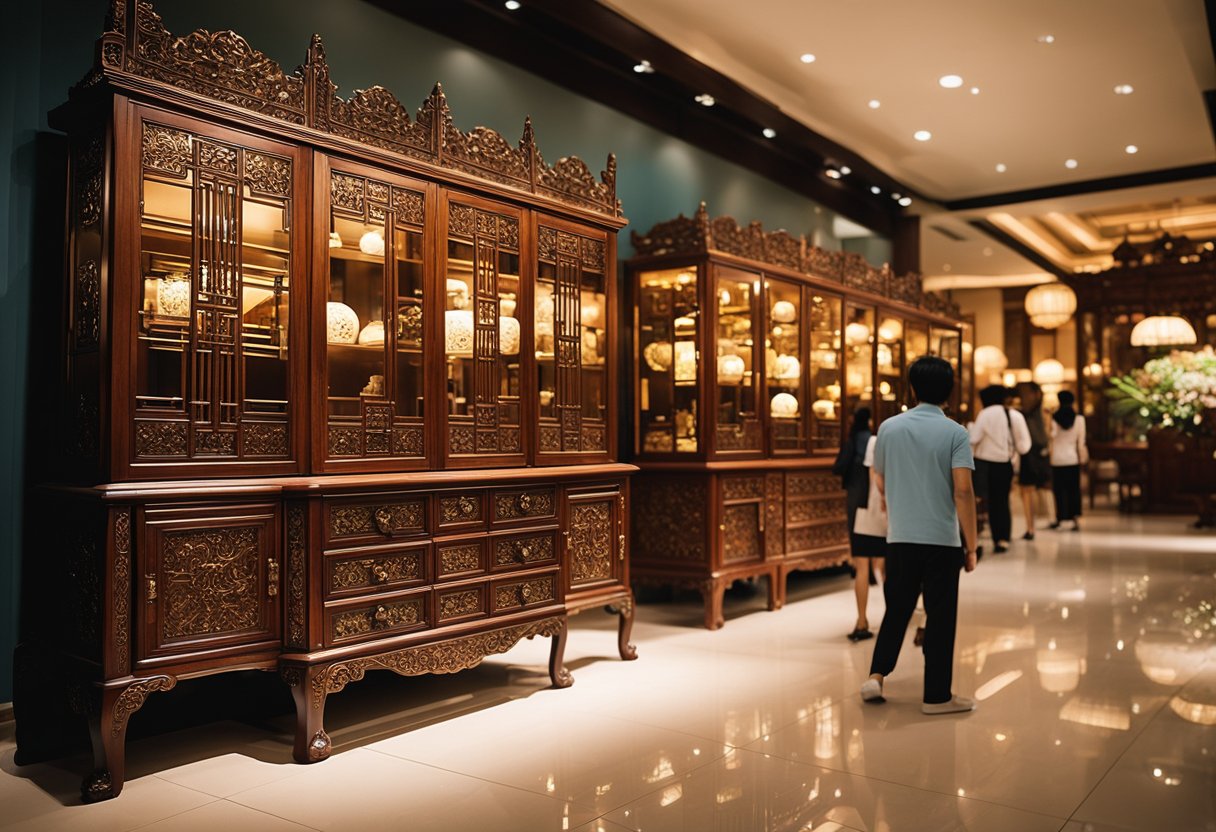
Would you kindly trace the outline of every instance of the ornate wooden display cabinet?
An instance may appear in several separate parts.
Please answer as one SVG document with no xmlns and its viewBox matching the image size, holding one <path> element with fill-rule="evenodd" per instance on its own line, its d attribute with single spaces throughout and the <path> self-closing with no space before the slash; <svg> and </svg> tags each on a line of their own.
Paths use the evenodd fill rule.
<svg viewBox="0 0 1216 832">
<path fill-rule="evenodd" d="M 297 702 L 296 760 L 310 763 L 331 753 L 322 718 L 326 698 L 375 668 L 407 675 L 461 670 L 534 635 L 553 638 L 550 671 L 554 686 L 572 683 L 561 661 L 569 613 L 612 603 L 620 615 L 619 653 L 633 659 L 627 547 L 629 465 L 616 464 L 615 233 L 622 226 L 612 156 L 599 181 L 574 157 L 545 164 L 527 122 L 517 147 L 487 128 L 458 131 L 438 85 L 414 118 L 380 86 L 340 99 L 316 36 L 300 69 L 287 73 L 232 32 L 171 36 L 146 0 L 114 0 L 94 69 L 53 117 L 70 141 L 68 324 L 66 329 L 63 483 L 40 489 L 35 515 L 56 538 L 52 557 L 28 556 L 24 663 L 52 656 L 92 727 L 97 770 L 83 784 L 86 802 L 121 792 L 126 722 L 152 692 L 171 689 L 180 678 L 248 668 L 280 671 Z M 35 736 L 45 708 L 33 673 L 20 679 L 17 711 L 24 738 Z"/>
<path fill-rule="evenodd" d="M 705 600 L 705 627 L 723 627 L 722 596 L 734 579 L 767 576 L 769 609 L 783 606 L 788 573 L 843 563 L 849 551 L 844 491 L 829 469 L 853 411 L 869 406 L 877 422 L 906 408 L 910 400 L 905 381 L 907 363 L 924 354 L 941 354 L 959 368 L 963 353 L 958 311 L 946 300 L 922 291 L 920 275 L 898 275 L 868 266 L 860 256 L 824 251 L 782 231 L 764 233 L 758 222 L 742 228 L 730 216 L 710 220 L 703 203 L 692 219 L 681 216 L 632 239 L 638 256 L 626 263 L 633 311 L 633 447 L 641 472 L 634 480 L 632 570 L 633 581 L 699 588 Z"/>
</svg>

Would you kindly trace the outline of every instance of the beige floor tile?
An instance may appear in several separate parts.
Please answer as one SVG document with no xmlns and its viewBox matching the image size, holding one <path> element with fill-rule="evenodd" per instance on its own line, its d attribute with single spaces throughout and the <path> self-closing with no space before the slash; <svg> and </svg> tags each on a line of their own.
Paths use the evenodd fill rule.
<svg viewBox="0 0 1216 832">
<path fill-rule="evenodd" d="M 216 832 L 221 829 L 230 832 L 306 832 L 311 828 L 262 812 L 223 800 L 216 801 L 141 828 L 139 832 Z"/>
</svg>

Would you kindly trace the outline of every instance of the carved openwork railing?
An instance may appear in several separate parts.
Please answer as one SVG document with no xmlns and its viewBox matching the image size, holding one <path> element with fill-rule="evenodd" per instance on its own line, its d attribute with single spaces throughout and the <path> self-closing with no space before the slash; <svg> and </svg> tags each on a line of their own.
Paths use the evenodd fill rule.
<svg viewBox="0 0 1216 832">
<path fill-rule="evenodd" d="M 805 236 L 796 237 L 783 230 L 765 232 L 757 220 L 742 227 L 733 217 L 725 216 L 710 219 L 704 202 L 691 218 L 680 215 L 674 219 L 659 223 L 643 235 L 632 231 L 631 238 L 636 254 L 641 256 L 678 254 L 697 255 L 717 251 L 784 268 L 884 296 L 899 302 L 952 318 L 960 317 L 958 306 L 944 296 L 923 290 L 921 274 L 912 272 L 897 276 L 888 266 L 874 268 L 859 254 L 826 250 L 807 243 Z"/>
<path fill-rule="evenodd" d="M 621 215 L 616 193 L 616 159 L 610 154 L 598 181 L 582 160 L 567 156 L 548 166 L 537 148 L 530 119 L 526 119 L 521 140 L 514 147 L 498 132 L 480 126 L 466 133 L 455 126 L 439 83 L 414 116 L 388 89 L 378 86 L 354 92 L 348 100 L 337 95 L 320 37 L 314 34 L 303 64 L 290 73 L 231 30 L 212 33 L 202 29 L 180 37 L 168 32 L 149 0 L 112 0 L 104 32 L 98 43 L 96 66 L 73 92 L 80 93 L 109 79 L 138 76 L 298 126 L 311 128 L 427 163 L 615 217 Z"/>
</svg>

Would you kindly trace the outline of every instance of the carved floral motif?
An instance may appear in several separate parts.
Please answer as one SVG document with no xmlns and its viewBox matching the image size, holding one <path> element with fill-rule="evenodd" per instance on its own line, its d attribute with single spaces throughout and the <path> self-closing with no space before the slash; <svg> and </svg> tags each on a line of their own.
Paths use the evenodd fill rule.
<svg viewBox="0 0 1216 832">
<path fill-rule="evenodd" d="M 422 601 L 418 599 L 409 600 L 381 604 L 371 607 L 335 614 L 332 623 L 333 640 L 349 639 L 375 631 L 397 629 L 414 625 L 425 620 Z"/>
<path fill-rule="evenodd" d="M 336 590 L 362 588 L 380 584 L 393 583 L 421 579 L 423 575 L 422 555 L 418 550 L 372 558 L 339 560 L 333 561 L 331 569 L 331 589 Z"/>
<path fill-rule="evenodd" d="M 742 504 L 722 507 L 723 539 L 722 557 L 724 562 L 735 562 L 759 559 L 762 554 L 760 546 L 760 512 L 762 507 L 752 504 Z"/>
<path fill-rule="evenodd" d="M 244 171 L 245 181 L 254 192 L 289 198 L 291 182 L 291 160 L 273 155 L 247 150 L 244 159 Z"/>
<path fill-rule="evenodd" d="M 613 560 L 615 552 L 612 516 L 612 499 L 593 502 L 581 502 L 572 505 L 570 511 L 570 534 L 569 543 L 571 578 L 574 583 L 613 578 Z"/>
<path fill-rule="evenodd" d="M 145 421 L 141 420 L 136 422 L 135 437 L 136 456 L 185 456 L 187 449 L 187 425 L 183 422 L 155 421 Z"/>
<path fill-rule="evenodd" d="M 288 507 L 287 528 L 288 582 L 286 603 L 288 638 L 292 645 L 306 646 L 305 625 L 307 603 L 306 590 L 307 550 L 306 545 L 305 506 L 293 504 Z"/>
<path fill-rule="evenodd" d="M 440 561 L 440 574 L 449 575 L 480 570 L 481 566 L 480 554 L 481 550 L 478 544 L 463 545 L 443 547 L 439 549 Z"/>
<path fill-rule="evenodd" d="M 100 327 L 100 280 L 97 260 L 90 259 L 77 266 L 75 292 L 75 345 L 78 350 L 94 347 L 99 343 Z"/>
<path fill-rule="evenodd" d="M 162 611 L 162 631 L 165 638 L 176 638 L 255 629 L 262 626 L 261 562 L 263 551 L 260 531 L 255 526 L 165 532 L 160 558 L 165 584 Z"/>
<path fill-rule="evenodd" d="M 481 593 L 476 589 L 456 592 L 439 595 L 439 604 L 438 619 L 443 621 L 481 612 Z"/>
<path fill-rule="evenodd" d="M 244 423 L 243 428 L 243 446 L 244 454 L 248 456 L 275 456 L 280 457 L 288 455 L 288 430 L 285 424 L 259 423 Z"/>
<path fill-rule="evenodd" d="M 177 681 L 175 677 L 164 675 L 134 681 L 120 693 L 114 705 L 111 727 L 111 735 L 116 738 L 122 734 L 131 715 L 140 709 L 150 694 L 157 691 L 166 691 L 175 687 Z"/>
<path fill-rule="evenodd" d="M 707 525 L 707 480 L 699 477 L 648 477 L 637 480 L 635 497 L 631 501 L 633 528 L 638 530 L 633 539 L 633 558 L 643 561 L 703 561 L 706 557 L 704 531 Z"/>
<path fill-rule="evenodd" d="M 551 516 L 554 512 L 554 495 L 552 490 L 537 490 L 520 493 L 500 493 L 495 495 L 494 502 L 494 519 L 498 521 L 538 516 Z"/>
<path fill-rule="evenodd" d="M 130 618 L 131 556 L 131 508 L 122 506 L 114 512 L 114 563 L 113 602 L 114 608 L 113 635 L 114 651 L 117 673 L 124 674 L 130 671 L 129 641 L 131 625 Z"/>
<path fill-rule="evenodd" d="M 496 566 L 515 565 L 524 565 L 552 560 L 554 558 L 552 537 L 547 535 L 527 538 L 503 539 L 496 539 L 493 546 L 494 554 L 494 562 Z"/>
<path fill-rule="evenodd" d="M 521 583 L 504 585 L 496 588 L 495 595 L 494 610 L 499 611 L 522 607 L 554 600 L 554 583 L 552 577 L 545 577 Z"/>
<path fill-rule="evenodd" d="M 84 228 L 99 222 L 101 214 L 101 199 L 104 168 L 104 147 L 102 135 L 97 135 L 88 139 L 79 152 L 74 173 L 77 197 L 76 207 L 79 224 Z"/>
</svg>

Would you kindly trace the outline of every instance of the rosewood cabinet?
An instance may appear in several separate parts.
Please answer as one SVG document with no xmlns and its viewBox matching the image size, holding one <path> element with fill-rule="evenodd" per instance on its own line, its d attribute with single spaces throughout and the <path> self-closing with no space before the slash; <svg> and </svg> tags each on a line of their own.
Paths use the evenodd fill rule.
<svg viewBox="0 0 1216 832">
<path fill-rule="evenodd" d="M 65 721 L 51 704 L 66 698 L 91 724 L 96 768 L 82 786 L 85 801 L 106 800 L 122 791 L 125 726 L 151 693 L 173 689 L 179 678 L 252 668 L 279 672 L 297 702 L 296 760 L 319 761 L 332 750 L 323 720 L 325 699 L 375 668 L 407 675 L 461 670 L 533 636 L 552 638 L 550 677 L 558 688 L 572 683 L 562 661 L 569 614 L 606 606 L 619 616 L 618 653 L 634 659 L 628 551 L 629 477 L 635 467 L 616 462 L 616 233 L 622 225 L 612 157 L 598 179 L 575 157 L 545 163 L 528 122 L 518 145 L 485 128 L 458 131 L 438 85 L 414 117 L 383 87 L 340 98 L 316 36 L 301 68 L 287 73 L 232 32 L 170 35 L 146 0 L 113 0 L 93 70 L 52 118 L 70 140 L 66 318 L 45 324 L 63 337 L 63 448 L 31 503 L 31 528 L 45 528 L 53 549 L 27 556 L 21 666 L 55 669 L 18 671 L 19 760 L 39 759 L 39 735 Z"/>
<path fill-rule="evenodd" d="M 699 589 L 705 598 L 705 626 L 722 627 L 722 592 L 739 578 L 767 577 L 769 609 L 783 606 L 788 573 L 843 563 L 850 553 L 845 496 L 830 468 L 853 414 L 862 406 L 871 409 L 875 425 L 911 404 L 905 380 L 909 361 L 924 354 L 943 355 L 961 370 L 963 355 L 957 309 L 941 298 L 921 291 L 920 277 L 871 268 L 859 256 L 822 251 L 782 231 L 765 233 L 757 222 L 743 229 L 730 216 L 710 220 L 703 204 L 692 219 L 678 217 L 632 237 L 638 255 L 626 264 L 633 319 L 632 450 L 642 471 L 634 481 L 632 581 Z"/>
</svg>

